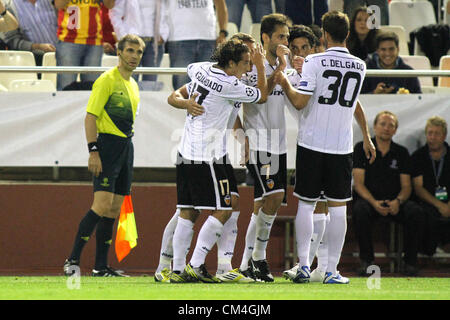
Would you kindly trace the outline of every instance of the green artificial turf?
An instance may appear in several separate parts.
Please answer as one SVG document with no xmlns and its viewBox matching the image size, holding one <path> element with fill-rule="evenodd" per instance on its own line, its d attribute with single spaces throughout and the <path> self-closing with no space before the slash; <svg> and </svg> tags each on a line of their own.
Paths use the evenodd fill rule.
<svg viewBox="0 0 450 320">
<path fill-rule="evenodd" d="M 369 289 L 370 285 L 375 286 L 370 278 L 368 287 L 367 278 L 351 278 L 349 285 L 325 285 L 320 283 L 296 284 L 280 278 L 276 278 L 274 283 L 262 283 L 240 284 L 233 283 L 209 284 L 196 283 L 184 284 L 156 283 L 152 277 L 139 276 L 126 278 L 96 278 L 85 276 L 79 278 L 79 289 L 75 279 L 58 276 L 20 277 L 0 277 L 0 300 L 7 300 L 108 300 L 112 299 L 119 300 L 246 300 L 336 300 L 407 300 L 411 299 L 424 300 L 450 300 L 450 278 L 380 278 L 380 288 Z"/>
</svg>

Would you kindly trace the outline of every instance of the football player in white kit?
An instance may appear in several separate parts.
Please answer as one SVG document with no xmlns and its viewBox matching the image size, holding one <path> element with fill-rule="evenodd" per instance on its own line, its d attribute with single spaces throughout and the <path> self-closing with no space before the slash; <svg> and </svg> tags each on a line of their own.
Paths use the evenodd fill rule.
<svg viewBox="0 0 450 320">
<path fill-rule="evenodd" d="M 254 280 L 245 276 L 240 273 L 238 268 L 234 269 L 232 267 L 231 260 L 233 256 L 237 233 L 237 221 L 240 213 L 239 204 L 239 195 L 236 181 L 232 165 L 228 162 L 226 165 L 230 182 L 230 189 L 232 205 L 232 214 L 228 221 L 224 224 L 223 233 L 217 243 L 218 253 L 218 263 L 216 277 L 225 282 L 231 282 L 244 283 L 253 282 Z M 172 242 L 173 236 L 181 209 L 177 209 L 165 228 L 163 234 L 158 267 L 155 273 L 154 278 L 156 282 L 166 282 L 170 281 L 171 264 L 173 256 L 173 247 Z M 245 165 L 248 154 L 245 149 L 245 138 L 243 132 L 239 131 L 242 127 L 238 114 L 241 107 L 241 102 L 236 102 L 227 124 L 227 130 L 233 130 L 233 135 L 243 146 L 243 151 L 241 165 Z M 255 50 L 256 41 L 251 35 L 243 33 L 237 33 L 230 38 L 241 41 L 248 46 L 251 50 Z M 193 112 L 193 115 L 201 115 L 205 110 L 201 110 L 197 114 L 195 109 L 187 112 Z M 193 103 L 192 106 L 202 109 L 202 107 Z M 226 147 L 226 141 L 223 146 Z M 216 59 L 213 56 L 212 60 Z"/>
<path fill-rule="evenodd" d="M 287 47 L 289 32 L 287 16 L 277 13 L 264 16 L 261 22 L 261 39 L 266 53 L 265 70 L 270 94 L 266 103 L 259 105 L 244 102 L 243 111 L 243 127 L 249 140 L 250 158 L 247 167 L 255 182 L 254 189 L 254 209 L 247 230 L 245 241 L 245 247 L 240 269 L 243 274 L 267 282 L 274 282 L 266 258 L 266 249 L 270 236 L 270 232 L 278 210 L 286 198 L 287 173 L 286 140 L 286 128 L 284 112 L 286 101 L 281 87 L 273 82 L 273 74 L 284 70 L 286 66 L 283 55 L 290 53 Z M 259 75 L 259 70 L 254 69 L 242 80 L 249 85 L 256 86 L 255 81 Z"/>
<path fill-rule="evenodd" d="M 313 282 L 323 282 L 326 270 L 328 255 L 326 231 L 326 226 L 329 219 L 327 204 L 326 200 L 321 194 L 321 198 L 317 201 L 313 217 L 314 228 L 310 248 L 309 261 L 311 264 L 317 255 L 317 268 L 312 271 L 310 281 Z M 312 29 L 303 25 L 295 25 L 290 28 L 289 43 L 289 48 L 291 52 L 290 59 L 290 66 L 288 63 L 288 69 L 297 68 L 296 70 L 289 70 L 288 77 L 295 88 L 301 81 L 301 66 L 296 66 L 297 57 L 304 58 L 310 54 L 320 52 L 315 50 L 316 43 L 320 43 Z M 283 271 L 283 275 L 286 279 L 291 280 L 295 278 L 299 266 L 297 262 L 293 268 Z M 294 108 L 289 102 L 287 106 L 290 113 L 297 121 L 302 111 Z M 295 76 L 295 80 L 291 79 Z"/>
<path fill-rule="evenodd" d="M 299 130 L 297 139 L 296 182 L 294 194 L 299 200 L 295 224 L 298 250 L 299 267 L 293 282 L 300 283 L 310 282 L 309 258 L 311 237 L 313 233 L 313 212 L 322 189 L 328 204 L 330 221 L 327 227 L 328 245 L 328 265 L 323 284 L 348 284 L 349 279 L 340 275 L 337 269 L 346 234 L 346 204 L 351 198 L 351 182 L 353 142 L 352 122 L 354 115 L 362 131 L 365 151 L 372 164 L 375 158 L 375 148 L 370 138 L 367 122 L 362 108 L 357 100 L 365 74 L 366 68 L 364 61 L 349 54 L 345 44 L 349 28 L 349 19 L 343 12 L 331 11 L 322 16 L 322 25 L 326 48 L 326 52 L 310 55 L 305 59 L 302 69 L 302 79 L 298 91 L 294 89 L 285 75 L 278 72 L 275 81 L 281 84 L 290 101 L 298 109 L 304 109 L 299 118 Z"/>
<path fill-rule="evenodd" d="M 181 208 L 173 238 L 173 270 L 169 282 L 180 283 L 194 281 L 210 283 L 221 281 L 209 274 L 204 263 L 207 254 L 222 235 L 224 225 L 231 216 L 232 207 L 231 203 L 230 182 L 226 168 L 226 151 L 223 145 L 228 121 L 236 102 L 264 103 L 267 98 L 267 83 L 264 71 L 264 54 L 261 46 L 257 46 L 250 56 L 250 48 L 239 41 L 229 40 L 221 46 L 218 52 L 218 63 L 206 62 L 190 64 L 187 69 L 191 82 L 172 93 L 167 102 L 175 108 L 190 109 L 190 104 L 201 105 L 203 110 L 194 111 L 199 115 L 187 114 L 183 136 L 178 149 L 177 170 L 177 208 Z M 190 245 L 194 224 L 201 210 L 211 210 L 212 212 L 201 228 L 190 263 L 186 265 L 185 260 L 186 252 Z M 251 60 L 260 72 L 257 88 L 245 85 L 239 79 L 251 67 Z"/>
</svg>

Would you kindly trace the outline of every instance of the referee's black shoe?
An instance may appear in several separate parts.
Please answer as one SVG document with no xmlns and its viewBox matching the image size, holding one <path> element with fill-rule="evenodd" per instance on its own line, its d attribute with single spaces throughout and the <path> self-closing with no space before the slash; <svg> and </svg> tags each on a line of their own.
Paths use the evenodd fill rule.
<svg viewBox="0 0 450 320">
<path fill-rule="evenodd" d="M 114 270 L 114 269 L 108 266 L 100 270 L 93 269 L 92 274 L 93 277 L 130 277 L 127 275 L 123 274 L 123 272 L 118 270 Z"/>
<path fill-rule="evenodd" d="M 250 260 L 249 264 L 251 267 L 256 279 L 258 280 L 258 279 L 265 282 L 274 282 L 274 278 L 272 274 L 270 272 L 269 266 L 266 260 L 265 259 L 261 260 L 253 260 L 253 258 L 250 258 Z"/>
</svg>

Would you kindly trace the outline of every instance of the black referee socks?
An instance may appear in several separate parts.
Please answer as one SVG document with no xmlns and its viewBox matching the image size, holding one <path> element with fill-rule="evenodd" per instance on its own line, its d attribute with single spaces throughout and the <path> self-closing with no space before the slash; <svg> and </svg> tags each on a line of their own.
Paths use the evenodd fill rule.
<svg viewBox="0 0 450 320">
<path fill-rule="evenodd" d="M 104 217 L 102 217 L 98 223 L 96 233 L 96 247 L 95 270 L 101 270 L 106 268 L 107 266 L 108 251 L 110 246 L 112 242 L 113 230 L 115 219 Z"/>
<path fill-rule="evenodd" d="M 102 218 L 90 209 L 80 222 L 78 231 L 76 235 L 72 252 L 69 259 L 72 260 L 80 261 L 81 253 L 84 247 L 100 219 Z"/>
</svg>

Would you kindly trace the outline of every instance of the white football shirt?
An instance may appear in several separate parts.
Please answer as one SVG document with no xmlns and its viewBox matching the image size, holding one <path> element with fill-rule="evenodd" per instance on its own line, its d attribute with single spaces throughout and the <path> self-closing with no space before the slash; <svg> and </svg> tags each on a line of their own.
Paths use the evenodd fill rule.
<svg viewBox="0 0 450 320">
<path fill-rule="evenodd" d="M 200 95 L 196 99 L 197 103 L 203 106 L 205 111 L 202 115 L 194 117 L 188 113 L 186 118 L 183 135 L 178 150 L 184 158 L 197 161 L 209 161 L 223 157 L 226 152 L 226 146 L 222 145 L 226 142 L 225 136 L 228 123 L 236 102 L 255 102 L 260 99 L 261 93 L 259 89 L 245 85 L 234 76 L 227 75 L 223 70 L 216 68 L 212 62 L 200 62 L 191 64 L 187 67 L 187 73 L 191 80 L 187 87 L 190 96 L 196 92 Z"/>
<path fill-rule="evenodd" d="M 366 66 L 364 61 L 350 54 L 346 48 L 338 47 L 332 47 L 321 53 L 309 55 L 305 60 L 302 69 L 302 79 L 298 88 L 300 93 L 311 96 L 299 119 L 299 130 L 297 140 L 298 145 L 316 151 L 334 154 L 347 154 L 353 152 L 353 134 L 352 125 L 354 112 L 366 71 Z"/>
<path fill-rule="evenodd" d="M 250 149 L 254 151 L 263 151 L 275 154 L 283 154 L 287 152 L 286 141 L 286 134 L 285 107 L 288 100 L 284 93 L 283 89 L 280 85 L 276 85 L 271 93 L 270 93 L 266 102 L 262 104 L 253 104 L 245 103 L 243 109 L 243 125 L 249 140 Z M 257 84 L 257 71 L 255 65 L 251 72 L 247 73 L 241 80 L 249 86 L 255 87 Z M 276 66 L 271 66 L 267 60 L 265 60 L 265 66 L 266 78 L 270 77 L 276 68 Z"/>
</svg>

